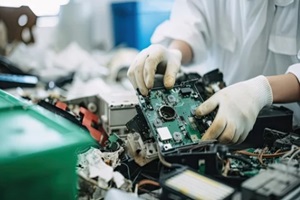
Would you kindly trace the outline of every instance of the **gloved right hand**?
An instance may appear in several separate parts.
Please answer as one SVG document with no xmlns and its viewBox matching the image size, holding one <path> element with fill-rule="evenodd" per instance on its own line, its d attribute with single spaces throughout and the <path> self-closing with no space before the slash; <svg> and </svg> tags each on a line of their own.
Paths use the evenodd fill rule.
<svg viewBox="0 0 300 200">
<path fill-rule="evenodd" d="M 155 73 L 164 74 L 164 85 L 167 89 L 171 89 L 175 83 L 176 76 L 180 68 L 181 64 L 182 55 L 180 51 L 175 49 L 169 49 L 159 44 L 153 44 L 139 53 L 131 65 L 127 73 L 127 75 L 135 89 L 139 89 L 142 95 L 146 96 L 151 88 L 154 86 Z"/>
<path fill-rule="evenodd" d="M 216 93 L 211 97 L 200 105 L 196 110 L 196 116 L 204 116 L 218 108 L 217 114 L 213 122 L 201 139 L 204 140 L 218 139 L 222 143 L 240 143 L 244 141 L 253 127 L 254 124 L 260 110 L 265 106 L 271 105 L 273 101 L 272 89 L 266 77 L 262 76 L 258 76 L 249 80 L 237 83 L 221 90 Z"/>
</svg>

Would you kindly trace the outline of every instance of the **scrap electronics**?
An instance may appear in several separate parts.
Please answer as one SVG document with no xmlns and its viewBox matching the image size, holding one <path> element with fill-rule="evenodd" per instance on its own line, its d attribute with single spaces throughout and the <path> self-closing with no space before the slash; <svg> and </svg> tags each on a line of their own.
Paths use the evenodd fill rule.
<svg viewBox="0 0 300 200">
<path fill-rule="evenodd" d="M 184 74 L 178 78 L 173 89 L 169 90 L 164 88 L 159 78 L 148 96 L 142 96 L 138 90 L 136 95 L 120 94 L 105 94 L 66 101 L 62 101 L 58 98 L 51 98 L 40 100 L 38 104 L 65 117 L 86 129 L 98 143 L 85 152 L 78 155 L 77 173 L 78 177 L 78 199 L 104 199 L 112 190 L 124 200 L 127 194 L 137 199 L 146 199 L 150 197 L 154 199 L 278 199 L 300 199 L 300 140 L 299 131 L 292 126 L 293 112 L 285 108 L 273 106 L 265 108 L 260 112 L 253 129 L 244 143 L 237 145 L 231 145 L 227 146 L 218 144 L 217 140 L 205 141 L 200 140 L 213 121 L 216 112 L 201 118 L 195 117 L 195 109 L 206 99 L 225 86 L 221 72 L 214 70 L 202 76 L 194 73 Z"/>
</svg>

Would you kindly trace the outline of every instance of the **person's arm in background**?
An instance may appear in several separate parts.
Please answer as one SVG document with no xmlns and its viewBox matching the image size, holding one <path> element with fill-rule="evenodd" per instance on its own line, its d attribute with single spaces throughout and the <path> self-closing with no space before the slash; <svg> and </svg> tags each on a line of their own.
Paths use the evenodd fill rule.
<svg viewBox="0 0 300 200">
<path fill-rule="evenodd" d="M 217 139 L 222 143 L 240 143 L 244 141 L 254 124 L 260 110 L 265 106 L 271 105 L 272 103 L 300 101 L 300 86 L 299 82 L 300 78 L 300 64 L 296 64 L 289 67 L 287 74 L 267 77 L 259 76 L 249 80 L 237 83 L 221 90 L 215 94 L 199 106 L 196 111 L 196 115 L 201 116 L 207 115 L 209 113 L 218 108 L 217 114 L 211 126 L 207 130 L 202 139 Z"/>
<path fill-rule="evenodd" d="M 170 19 L 166 21 L 157 27 L 151 39 L 152 45 L 140 52 L 132 63 L 127 74 L 134 88 L 138 88 L 143 95 L 148 95 L 149 89 L 153 88 L 155 75 L 157 73 L 164 75 L 164 86 L 169 89 L 173 87 L 175 82 L 176 76 L 182 64 L 188 64 L 192 62 L 200 62 L 206 58 L 207 48 L 206 42 L 210 39 L 209 35 L 208 26 L 206 22 L 205 17 L 201 9 L 203 8 L 202 1 L 196 0 L 176 0 L 171 13 Z"/>
<path fill-rule="evenodd" d="M 268 80 L 272 89 L 273 97 L 273 102 L 276 103 L 284 103 L 291 102 L 300 101 L 300 89 L 298 80 L 294 73 L 288 73 L 287 74 L 275 76 L 271 76 L 267 77 Z"/>
<path fill-rule="evenodd" d="M 173 40 L 169 46 L 169 49 L 176 49 L 180 51 L 182 55 L 181 64 L 187 64 L 191 62 L 193 57 L 193 52 L 191 46 L 187 43 L 181 40 Z"/>
</svg>

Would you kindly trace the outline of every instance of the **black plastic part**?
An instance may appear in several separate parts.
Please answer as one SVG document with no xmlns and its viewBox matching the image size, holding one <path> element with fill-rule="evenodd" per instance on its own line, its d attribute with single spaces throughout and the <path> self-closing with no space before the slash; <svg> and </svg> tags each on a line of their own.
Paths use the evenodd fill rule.
<svg viewBox="0 0 300 200">
<path fill-rule="evenodd" d="M 5 89 L 19 87 L 35 87 L 38 83 L 38 77 L 29 75 L 24 75 L 6 74 L 0 74 L 0 87 L 1 89 Z"/>
<path fill-rule="evenodd" d="M 81 123 L 79 118 L 78 120 L 74 115 L 73 115 L 66 111 L 61 109 L 50 103 L 44 100 L 42 100 L 38 102 L 38 106 L 39 105 L 48 110 L 67 119 L 77 125 L 86 129 Z"/>
<path fill-rule="evenodd" d="M 273 146 L 275 141 L 279 139 L 281 139 L 287 136 L 288 134 L 288 133 L 276 130 L 275 129 L 265 128 L 263 135 L 263 138 L 266 146 L 271 147 Z"/>
<path fill-rule="evenodd" d="M 140 107 L 141 106 L 136 105 L 135 107 L 137 112 L 137 115 L 132 119 L 126 123 L 126 125 L 127 129 L 131 132 L 136 132 L 140 133 L 143 140 L 146 140 L 150 138 L 151 136 L 150 137 L 149 127 L 145 118 Z"/>
<path fill-rule="evenodd" d="M 65 76 L 61 77 L 60 77 L 57 79 L 53 81 L 51 81 L 47 84 L 46 89 L 52 89 L 56 87 L 62 87 L 66 85 L 67 84 L 72 82 L 74 78 L 75 72 L 71 72 L 71 73 Z"/>
<path fill-rule="evenodd" d="M 292 132 L 293 126 L 293 111 L 290 110 L 282 106 L 280 107 L 274 106 L 270 106 L 272 107 L 264 107 L 259 114 L 257 118 L 253 128 L 248 135 L 246 139 L 242 144 L 233 146 L 229 146 L 233 149 L 240 149 L 252 147 L 253 148 L 262 147 L 264 144 L 264 139 L 263 135 L 265 128 L 268 128 L 277 130 L 283 132 Z"/>
<path fill-rule="evenodd" d="M 7 74 L 24 75 L 30 75 L 28 74 L 23 71 L 16 65 L 7 58 L 5 57 L 0 55 L 0 74 Z"/>
<path fill-rule="evenodd" d="M 210 85 L 208 84 L 219 82 L 223 82 L 223 76 L 222 72 L 219 71 L 219 69 L 214 69 L 216 70 L 213 70 L 203 75 L 203 83 L 206 85 Z"/>
<path fill-rule="evenodd" d="M 215 151 L 211 151 L 207 152 L 203 152 L 187 153 L 167 154 L 165 157 L 166 160 L 171 163 L 176 163 L 188 166 L 195 170 L 198 170 L 199 166 L 199 161 L 203 161 L 205 164 L 205 174 L 210 175 L 215 175 L 220 174 L 221 169 L 219 161 L 217 157 L 217 152 Z"/>
<path fill-rule="evenodd" d="M 289 149 L 293 146 L 292 145 L 300 146 L 300 136 L 298 134 L 294 133 L 291 133 L 286 136 L 286 137 L 275 140 L 274 144 L 273 145 L 275 148 L 280 149 Z"/>
<path fill-rule="evenodd" d="M 180 90 L 180 94 L 184 96 L 191 94 L 192 90 L 191 88 L 181 88 Z"/>
<path fill-rule="evenodd" d="M 292 166 L 287 167 L 286 165 L 282 164 L 274 164 L 268 168 L 268 169 L 253 177 L 249 179 L 242 184 L 242 199 L 245 200 L 278 200 L 280 199 L 291 200 L 299 199 L 300 195 L 300 174 L 298 169 Z"/>
</svg>

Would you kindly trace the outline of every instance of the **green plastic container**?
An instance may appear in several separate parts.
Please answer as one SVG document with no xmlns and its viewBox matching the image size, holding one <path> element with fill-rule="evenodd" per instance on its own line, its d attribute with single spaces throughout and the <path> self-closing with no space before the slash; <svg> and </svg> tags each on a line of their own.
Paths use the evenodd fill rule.
<svg viewBox="0 0 300 200">
<path fill-rule="evenodd" d="M 38 106 L 25 101 L 19 100 L 1 90 L 0 91 L 0 200 L 29 199 L 36 199 L 40 200 L 49 199 L 75 199 L 76 193 L 77 176 L 75 170 L 78 153 L 95 144 L 94 140 L 90 136 L 88 132 L 67 120 Z"/>
</svg>

